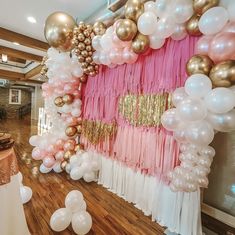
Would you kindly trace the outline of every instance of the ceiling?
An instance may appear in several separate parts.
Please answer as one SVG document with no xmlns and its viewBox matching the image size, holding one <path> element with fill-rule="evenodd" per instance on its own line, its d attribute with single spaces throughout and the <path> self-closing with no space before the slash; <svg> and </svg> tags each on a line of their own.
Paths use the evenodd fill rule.
<svg viewBox="0 0 235 235">
<path fill-rule="evenodd" d="M 1 2 L 0 13 L 0 78 L 7 79 L 14 81 L 29 81 L 42 82 L 44 78 L 40 75 L 41 67 L 40 63 L 48 48 L 49 47 L 44 37 L 44 24 L 47 16 L 56 11 L 63 11 L 71 15 L 78 22 L 86 19 L 93 15 L 101 9 L 105 9 L 107 4 L 107 0 L 29 0 L 6 0 Z M 3 54 L 8 56 L 8 60 L 6 63 L 1 59 Z M 28 19 L 28 17 L 32 17 L 37 21 L 32 23 Z M 17 45 L 13 43 L 18 43 Z"/>
<path fill-rule="evenodd" d="M 75 18 L 78 22 L 84 20 L 95 12 L 100 8 L 106 4 L 107 0 L 6 0 L 1 2 L 0 13 L 0 26 L 8 29 L 42 41 L 46 41 L 45 40 L 43 32 L 44 27 L 44 23 L 48 15 L 56 11 L 63 11 L 69 14 Z M 37 22 L 32 24 L 33 23 L 28 22 L 27 17 L 31 17 L 30 16 L 35 18 Z"/>
</svg>

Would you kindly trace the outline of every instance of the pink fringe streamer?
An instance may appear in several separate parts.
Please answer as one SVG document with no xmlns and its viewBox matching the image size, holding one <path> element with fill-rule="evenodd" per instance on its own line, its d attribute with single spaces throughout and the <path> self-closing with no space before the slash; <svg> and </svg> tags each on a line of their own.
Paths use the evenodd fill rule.
<svg viewBox="0 0 235 235">
<path fill-rule="evenodd" d="M 194 53 L 194 45 L 199 38 L 188 36 L 183 40 L 179 41 L 167 40 L 164 47 L 158 50 L 152 50 L 148 56 L 140 56 L 135 64 L 125 64 L 115 68 L 101 67 L 100 72 L 96 77 L 89 77 L 84 94 L 83 118 L 86 119 L 100 121 L 107 123 L 117 122 L 118 128 L 116 137 L 107 139 L 95 146 L 91 144 L 84 138 L 81 139 L 88 149 L 95 150 L 105 155 L 107 155 L 135 169 L 139 169 L 144 173 L 154 175 L 165 178 L 166 173 L 174 168 L 179 163 L 178 159 L 179 149 L 171 134 L 160 127 L 144 128 L 139 128 L 131 126 L 121 118 L 118 112 L 118 103 L 119 97 L 128 94 L 157 94 L 165 92 L 172 92 L 178 87 L 183 86 L 187 77 L 185 67 L 188 60 Z"/>
</svg>

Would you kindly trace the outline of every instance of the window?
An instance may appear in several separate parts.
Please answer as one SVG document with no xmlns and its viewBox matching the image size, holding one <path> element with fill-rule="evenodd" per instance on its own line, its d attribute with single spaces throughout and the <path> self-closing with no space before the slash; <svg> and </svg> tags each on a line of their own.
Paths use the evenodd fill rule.
<svg viewBox="0 0 235 235">
<path fill-rule="evenodd" d="M 9 92 L 9 104 L 21 104 L 21 90 L 17 89 L 10 89 Z"/>
</svg>

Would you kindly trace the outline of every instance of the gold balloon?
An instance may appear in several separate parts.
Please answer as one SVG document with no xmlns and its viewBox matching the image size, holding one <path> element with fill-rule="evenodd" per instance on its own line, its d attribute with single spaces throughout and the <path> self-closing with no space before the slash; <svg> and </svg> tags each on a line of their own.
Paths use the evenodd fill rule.
<svg viewBox="0 0 235 235">
<path fill-rule="evenodd" d="M 77 152 L 78 151 L 84 150 L 84 145 L 82 144 L 77 144 L 75 147 L 75 151 Z"/>
<path fill-rule="evenodd" d="M 132 20 L 136 22 L 137 22 L 138 18 L 144 13 L 144 5 L 141 0 L 128 0 L 125 6 L 125 10 L 124 15 L 125 13 L 125 18 Z"/>
<path fill-rule="evenodd" d="M 81 51 L 85 49 L 86 47 L 84 43 L 80 42 L 78 45 L 78 49 Z"/>
<path fill-rule="evenodd" d="M 191 59 L 187 62 L 186 69 L 187 73 L 189 76 L 193 74 L 199 73 L 202 74 L 209 75 L 211 69 L 213 65 L 213 62 L 208 56 L 204 55 L 195 55 L 191 57 Z"/>
<path fill-rule="evenodd" d="M 83 42 L 85 40 L 85 36 L 81 33 L 80 34 L 79 33 L 77 37 L 78 41 Z"/>
<path fill-rule="evenodd" d="M 86 38 L 84 41 L 85 45 L 91 45 L 92 42 L 90 38 Z"/>
<path fill-rule="evenodd" d="M 86 62 L 89 63 L 93 62 L 92 61 L 92 56 L 91 58 L 90 56 L 86 58 Z"/>
<path fill-rule="evenodd" d="M 63 98 L 59 96 L 60 97 L 56 97 L 54 100 L 54 104 L 58 107 L 62 107 L 64 104 Z"/>
<path fill-rule="evenodd" d="M 88 63 L 87 62 L 83 62 L 82 64 L 81 62 L 81 67 L 84 69 L 88 67 Z"/>
<path fill-rule="evenodd" d="M 148 36 L 144 35 L 140 33 L 138 33 L 134 39 L 132 43 L 132 49 L 136 54 L 140 54 L 146 52 L 149 47 L 150 42 Z"/>
<path fill-rule="evenodd" d="M 96 35 L 103 35 L 105 33 L 106 29 L 106 27 L 104 23 L 102 22 L 95 22 L 93 26 L 93 30 Z"/>
<path fill-rule="evenodd" d="M 76 152 L 73 150 L 69 150 L 64 153 L 64 158 L 63 156 L 64 160 L 69 160 Z"/>
<path fill-rule="evenodd" d="M 83 50 L 82 52 L 81 50 L 81 55 L 84 57 L 86 57 L 90 54 L 85 50 Z"/>
<path fill-rule="evenodd" d="M 86 83 L 87 82 L 88 76 L 85 74 L 83 74 L 79 79 L 81 83 Z"/>
<path fill-rule="evenodd" d="M 82 133 L 82 125 L 77 125 L 77 133 L 80 134 Z"/>
<path fill-rule="evenodd" d="M 85 58 L 83 56 L 79 55 L 78 57 L 78 61 L 81 63 L 85 61 Z"/>
<path fill-rule="evenodd" d="M 211 70 L 209 76 L 212 82 L 215 87 L 229 87 L 233 84 L 235 84 L 235 60 L 228 60 L 215 65 Z"/>
<path fill-rule="evenodd" d="M 73 30 L 76 25 L 76 23 L 74 19 L 69 15 L 63 12 L 56 12 L 50 15 L 49 15 L 46 21 L 44 29 L 44 33 L 45 37 L 49 44 L 51 46 L 61 51 L 69 51 L 74 48 L 73 47 L 72 41 L 73 37 Z"/>
<path fill-rule="evenodd" d="M 77 128 L 74 126 L 68 126 L 65 131 L 65 132 L 68 137 L 72 137 L 76 135 L 77 133 Z"/>
<path fill-rule="evenodd" d="M 116 33 L 119 39 L 123 41 L 128 41 L 132 40 L 135 36 L 137 32 L 137 28 L 136 23 L 131 20 L 127 19 L 123 19 L 119 21 L 116 28 Z"/>
<path fill-rule="evenodd" d="M 197 14 L 201 15 L 209 9 L 218 5 L 219 4 L 219 0 L 193 0 L 193 6 L 194 10 Z"/>
<path fill-rule="evenodd" d="M 67 161 L 62 161 L 60 165 L 61 169 L 64 170 L 65 170 L 68 163 Z"/>
<path fill-rule="evenodd" d="M 74 97 L 72 94 L 67 94 L 63 96 L 63 102 L 67 104 L 69 104 L 73 103 Z"/>
<path fill-rule="evenodd" d="M 198 24 L 200 17 L 201 16 L 194 14 L 196 15 L 194 15 L 190 18 L 186 24 L 186 29 L 188 33 L 189 34 L 193 36 L 198 36 L 202 35 L 202 34 L 199 29 Z"/>
</svg>

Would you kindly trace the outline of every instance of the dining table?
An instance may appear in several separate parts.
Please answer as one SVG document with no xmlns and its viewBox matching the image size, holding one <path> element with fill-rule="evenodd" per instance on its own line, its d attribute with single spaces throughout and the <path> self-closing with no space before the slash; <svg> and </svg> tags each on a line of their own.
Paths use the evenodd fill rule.
<svg viewBox="0 0 235 235">
<path fill-rule="evenodd" d="M 10 149 L 0 151 L 0 235 L 29 235 L 30 233 L 27 224 L 23 206 L 21 199 L 20 192 L 20 188 L 19 175 L 18 177 L 19 170 L 15 153 L 13 148 L 8 148 Z"/>
</svg>

